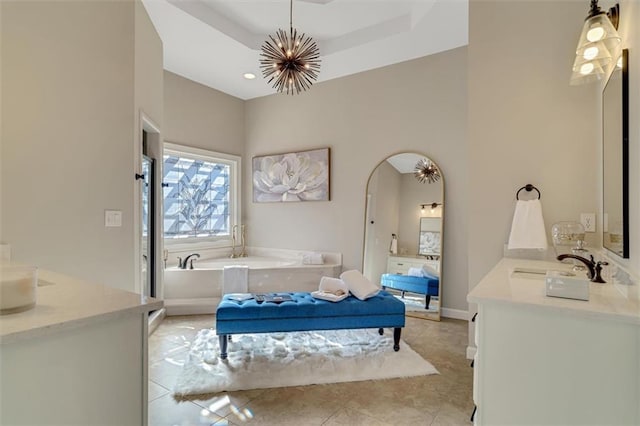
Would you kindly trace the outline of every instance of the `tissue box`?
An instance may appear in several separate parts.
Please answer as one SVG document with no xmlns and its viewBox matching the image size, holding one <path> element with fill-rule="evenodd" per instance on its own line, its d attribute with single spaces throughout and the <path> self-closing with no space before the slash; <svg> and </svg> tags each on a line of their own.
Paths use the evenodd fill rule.
<svg viewBox="0 0 640 426">
<path fill-rule="evenodd" d="M 552 297 L 556 297 L 580 300 L 589 301 L 589 289 L 590 281 L 585 277 L 569 276 L 567 273 L 559 271 L 548 271 L 546 275 L 546 295 Z"/>
</svg>

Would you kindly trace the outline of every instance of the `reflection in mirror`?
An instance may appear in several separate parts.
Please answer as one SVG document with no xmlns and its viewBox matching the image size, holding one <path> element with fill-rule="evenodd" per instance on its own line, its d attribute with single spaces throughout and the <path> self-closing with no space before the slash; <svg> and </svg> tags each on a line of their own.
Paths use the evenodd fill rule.
<svg viewBox="0 0 640 426">
<path fill-rule="evenodd" d="M 604 247 L 625 259 L 629 257 L 629 239 L 628 144 L 628 52 L 625 48 L 603 91 L 603 231 L 602 235 Z"/>
<path fill-rule="evenodd" d="M 440 256 L 441 234 L 441 218 L 437 217 L 422 217 L 420 220 L 420 231 L 418 253 L 420 255 L 430 257 L 435 257 Z"/>
<path fill-rule="evenodd" d="M 439 320 L 440 314 L 442 287 L 441 272 L 442 252 L 442 227 L 444 189 L 440 168 L 424 155 L 413 153 L 401 153 L 383 160 L 372 172 L 367 185 L 363 271 L 365 276 L 402 300 L 406 306 L 407 315 L 428 319 Z M 422 168 L 427 174 L 416 172 L 417 166 Z M 435 170 L 437 175 L 430 174 Z"/>
</svg>

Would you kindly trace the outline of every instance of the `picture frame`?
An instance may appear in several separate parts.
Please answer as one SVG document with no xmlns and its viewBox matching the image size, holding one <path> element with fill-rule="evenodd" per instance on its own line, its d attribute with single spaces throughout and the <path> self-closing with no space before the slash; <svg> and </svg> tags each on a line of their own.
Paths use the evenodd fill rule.
<svg viewBox="0 0 640 426">
<path fill-rule="evenodd" d="M 419 250 L 418 254 L 421 255 L 431 256 L 432 255 L 440 255 L 441 247 L 441 233 L 437 231 L 421 231 L 420 234 Z"/>
<path fill-rule="evenodd" d="M 324 148 L 278 154 L 272 154 L 252 157 L 253 203 L 269 203 L 315 201 L 330 201 L 330 148 Z"/>
</svg>

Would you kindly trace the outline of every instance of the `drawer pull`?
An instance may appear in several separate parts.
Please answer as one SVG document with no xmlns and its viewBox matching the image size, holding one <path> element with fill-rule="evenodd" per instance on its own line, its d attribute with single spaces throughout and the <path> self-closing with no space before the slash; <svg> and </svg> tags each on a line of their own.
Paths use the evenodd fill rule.
<svg viewBox="0 0 640 426">
<path fill-rule="evenodd" d="M 470 418 L 470 421 L 473 422 L 474 420 L 475 415 L 477 410 L 477 406 L 474 405 L 474 409 Z"/>
<path fill-rule="evenodd" d="M 475 322 L 476 318 L 478 314 L 477 311 L 473 316 L 471 320 L 473 322 Z"/>
</svg>

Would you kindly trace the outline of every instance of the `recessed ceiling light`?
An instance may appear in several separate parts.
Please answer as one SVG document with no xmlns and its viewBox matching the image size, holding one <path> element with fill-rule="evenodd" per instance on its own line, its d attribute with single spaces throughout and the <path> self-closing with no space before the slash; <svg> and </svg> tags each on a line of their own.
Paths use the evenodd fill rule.
<svg viewBox="0 0 640 426">
<path fill-rule="evenodd" d="M 243 76 L 246 79 L 251 80 L 256 78 L 256 75 L 252 73 L 244 73 Z"/>
</svg>

